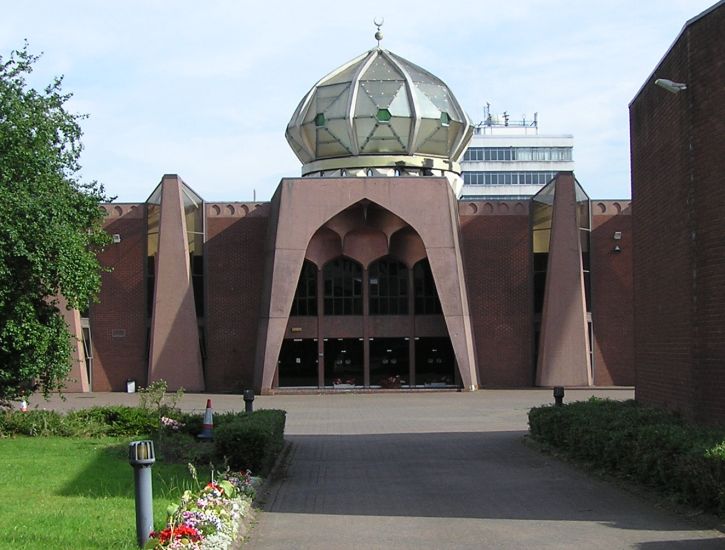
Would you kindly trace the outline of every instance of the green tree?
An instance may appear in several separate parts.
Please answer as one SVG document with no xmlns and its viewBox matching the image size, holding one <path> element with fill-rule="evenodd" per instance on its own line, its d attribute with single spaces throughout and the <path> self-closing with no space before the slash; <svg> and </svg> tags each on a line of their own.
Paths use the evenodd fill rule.
<svg viewBox="0 0 725 550">
<path fill-rule="evenodd" d="M 67 112 L 66 103 L 72 94 L 62 93 L 62 78 L 56 78 L 42 92 L 34 89 L 25 81 L 38 57 L 29 53 L 27 44 L 0 61 L 0 401 L 16 399 L 37 390 L 47 393 L 61 389 L 70 369 L 71 338 L 59 307 L 59 296 L 65 297 L 69 307 L 83 308 L 99 293 L 101 269 L 95 253 L 109 241 L 102 228 L 103 213 L 98 204 L 106 200 L 102 186 L 96 183 L 81 183 L 79 175 L 82 132 L 78 121 L 85 117 Z"/>
</svg>

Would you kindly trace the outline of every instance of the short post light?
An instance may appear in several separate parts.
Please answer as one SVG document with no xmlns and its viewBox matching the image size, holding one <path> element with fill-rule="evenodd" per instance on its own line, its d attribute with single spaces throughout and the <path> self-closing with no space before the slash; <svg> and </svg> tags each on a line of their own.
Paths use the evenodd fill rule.
<svg viewBox="0 0 725 550">
<path fill-rule="evenodd" d="M 255 394 L 253 389 L 245 389 L 243 393 L 243 397 L 245 404 L 245 413 L 252 414 L 254 408 L 253 403 L 255 398 Z"/>
<path fill-rule="evenodd" d="M 553 396 L 555 400 L 555 405 L 558 406 L 562 406 L 565 393 L 564 387 L 560 386 L 557 386 L 553 388 Z"/>
<path fill-rule="evenodd" d="M 138 547 L 142 548 L 146 545 L 153 527 L 152 486 L 151 466 L 155 463 L 155 455 L 153 441 L 145 440 L 131 442 L 129 446 L 129 463 L 134 469 L 135 494 L 136 527 Z"/>
</svg>

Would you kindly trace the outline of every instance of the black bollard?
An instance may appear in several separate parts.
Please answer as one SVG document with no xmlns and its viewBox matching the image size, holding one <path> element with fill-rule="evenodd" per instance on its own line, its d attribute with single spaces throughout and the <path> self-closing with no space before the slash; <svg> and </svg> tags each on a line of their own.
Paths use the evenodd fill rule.
<svg viewBox="0 0 725 550">
<path fill-rule="evenodd" d="M 254 389 L 246 389 L 243 393 L 243 397 L 245 404 L 245 413 L 253 413 L 253 403 L 255 398 Z"/>
<path fill-rule="evenodd" d="M 153 441 L 147 440 L 131 442 L 129 446 L 129 463 L 134 469 L 136 525 L 138 548 L 143 548 L 146 544 L 153 529 L 152 484 L 151 467 L 155 461 Z"/>
<path fill-rule="evenodd" d="M 557 386 L 553 388 L 553 394 L 555 401 L 555 405 L 558 406 L 562 406 L 563 404 L 563 400 L 565 393 L 564 387 L 560 386 Z"/>
</svg>

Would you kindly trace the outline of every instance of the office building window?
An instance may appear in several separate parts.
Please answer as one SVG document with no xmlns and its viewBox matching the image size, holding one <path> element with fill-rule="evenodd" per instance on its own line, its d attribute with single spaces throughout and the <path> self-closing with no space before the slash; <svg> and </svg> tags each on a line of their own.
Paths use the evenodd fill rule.
<svg viewBox="0 0 725 550">
<path fill-rule="evenodd" d="M 471 147 L 465 151 L 463 161 L 534 161 L 538 162 L 545 161 L 572 161 L 572 147 Z"/>
<path fill-rule="evenodd" d="M 464 171 L 463 174 L 464 184 L 470 185 L 546 185 L 556 174 L 556 172 L 550 171 L 503 172 L 473 171 L 468 172 Z"/>
</svg>

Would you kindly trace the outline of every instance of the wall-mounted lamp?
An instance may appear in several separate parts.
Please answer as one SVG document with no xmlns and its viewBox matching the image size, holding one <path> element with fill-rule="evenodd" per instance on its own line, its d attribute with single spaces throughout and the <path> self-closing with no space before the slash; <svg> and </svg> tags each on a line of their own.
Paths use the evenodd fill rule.
<svg viewBox="0 0 725 550">
<path fill-rule="evenodd" d="M 687 85 L 684 83 L 675 82 L 668 79 L 661 79 L 656 79 L 654 83 L 659 86 L 672 93 L 676 94 L 683 90 L 687 90 Z"/>
<path fill-rule="evenodd" d="M 622 249 L 619 243 L 620 240 L 621 242 L 622 236 L 622 232 L 620 231 L 615 231 L 612 237 L 615 242 L 615 246 L 613 247 L 612 252 L 616 253 L 620 253 Z"/>
</svg>

